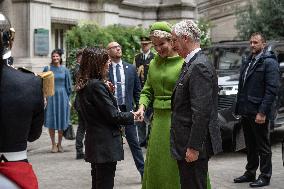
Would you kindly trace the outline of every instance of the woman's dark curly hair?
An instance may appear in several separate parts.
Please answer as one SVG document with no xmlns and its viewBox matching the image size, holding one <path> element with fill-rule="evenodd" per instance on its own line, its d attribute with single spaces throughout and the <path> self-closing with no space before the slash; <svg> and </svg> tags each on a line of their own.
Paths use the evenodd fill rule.
<svg viewBox="0 0 284 189">
<path fill-rule="evenodd" d="M 108 62 L 109 58 L 107 51 L 98 47 L 93 47 L 89 48 L 86 48 L 83 50 L 81 62 L 80 67 L 76 81 L 75 90 L 78 91 L 82 89 L 86 86 L 88 81 L 92 79 L 97 79 L 102 80 L 106 79 L 107 74 L 105 70 L 105 66 Z"/>
</svg>

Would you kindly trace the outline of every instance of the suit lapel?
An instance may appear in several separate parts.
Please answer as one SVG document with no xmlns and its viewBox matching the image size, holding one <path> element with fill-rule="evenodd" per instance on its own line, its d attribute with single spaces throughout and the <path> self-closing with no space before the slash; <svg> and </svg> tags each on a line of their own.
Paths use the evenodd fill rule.
<svg viewBox="0 0 284 189">
<path fill-rule="evenodd" d="M 114 77 L 113 72 L 113 68 L 112 63 L 109 68 L 109 80 L 113 85 L 114 83 Z"/>
<path fill-rule="evenodd" d="M 185 66 L 184 64 L 180 74 L 179 78 L 176 83 L 174 88 L 173 92 L 175 91 L 177 87 L 180 82 L 181 81 L 182 81 L 187 72 L 188 72 L 189 68 L 196 59 L 196 58 L 199 54 L 201 51 L 198 52 L 192 57 L 188 63 L 184 62 Z"/>
<path fill-rule="evenodd" d="M 148 60 L 152 58 L 152 56 L 151 52 L 150 52 L 147 57 L 146 60 Z"/>
<path fill-rule="evenodd" d="M 247 74 L 246 80 L 250 77 L 258 65 L 260 65 L 261 61 L 260 63 L 259 60 L 255 60 L 258 61 L 253 65 L 251 69 L 247 71 L 249 72 Z"/>
<path fill-rule="evenodd" d="M 173 95 L 175 91 L 178 85 L 178 84 L 184 76 L 186 72 L 186 68 L 187 70 L 186 66 L 187 68 L 186 63 L 187 62 L 184 62 L 180 73 L 179 77 L 176 82 L 174 88 L 173 93 Z"/>
<path fill-rule="evenodd" d="M 258 59 L 257 59 L 253 66 L 251 66 L 253 67 L 249 69 L 246 77 L 242 84 L 243 87 L 250 76 L 251 76 L 256 68 L 257 67 L 262 63 L 262 59 L 260 58 Z M 247 66 L 246 67 L 244 70 L 246 70 Z M 247 64 L 249 63 L 248 61 Z M 242 75 L 243 77 L 243 74 Z"/>
<path fill-rule="evenodd" d="M 139 56 L 140 62 L 143 62 L 143 54 L 142 52 Z"/>
<path fill-rule="evenodd" d="M 242 66 L 240 73 L 240 75 L 243 75 L 243 73 L 245 70 L 247 66 L 247 64 L 250 62 L 246 62 L 244 66 Z"/>
<path fill-rule="evenodd" d="M 127 93 L 128 89 L 127 91 L 128 87 L 128 74 L 129 76 L 128 71 L 128 66 L 124 63 L 126 62 L 122 62 L 124 71 L 125 81 L 125 94 L 126 98 L 128 95 L 128 91 Z"/>
<path fill-rule="evenodd" d="M 114 96 L 114 94 L 110 91 L 109 86 L 106 85 L 108 84 L 104 84 L 105 87 L 108 92 L 109 96 L 110 97 L 112 101 L 114 106 L 117 108 L 118 107 L 116 99 Z"/>
</svg>

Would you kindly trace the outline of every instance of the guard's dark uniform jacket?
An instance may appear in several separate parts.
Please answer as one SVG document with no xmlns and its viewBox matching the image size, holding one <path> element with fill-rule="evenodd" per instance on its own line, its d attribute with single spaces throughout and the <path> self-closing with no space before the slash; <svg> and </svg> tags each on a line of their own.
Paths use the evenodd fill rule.
<svg viewBox="0 0 284 189">
<path fill-rule="evenodd" d="M 151 61 L 154 57 L 154 53 L 150 52 L 147 57 L 146 60 L 144 60 L 143 55 L 143 53 L 140 53 L 135 56 L 135 64 L 137 69 L 140 82 L 142 87 L 143 87 L 145 82 L 147 78 L 148 68 L 149 70 L 149 65 Z M 143 70 L 142 68 L 143 66 Z"/>
<path fill-rule="evenodd" d="M 42 131 L 42 127 L 44 119 L 44 106 L 42 88 L 42 80 L 34 75 L 34 74 L 22 72 L 4 64 L 3 65 L 2 76 L 0 88 L 0 152 L 17 152 L 21 151 L 26 150 L 27 146 L 27 141 L 31 142 L 34 141 L 40 137 Z"/>
</svg>

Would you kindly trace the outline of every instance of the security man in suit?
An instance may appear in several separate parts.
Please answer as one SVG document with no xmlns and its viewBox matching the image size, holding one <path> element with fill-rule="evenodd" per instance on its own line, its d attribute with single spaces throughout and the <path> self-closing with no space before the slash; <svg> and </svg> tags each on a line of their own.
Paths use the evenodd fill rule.
<svg viewBox="0 0 284 189">
<path fill-rule="evenodd" d="M 3 60 L 2 55 L 8 55 L 11 47 L 11 37 L 12 37 L 9 20 L 1 12 L 0 15 L 0 66 L 0 188 L 6 188 L 13 189 L 17 188 L 38 189 L 37 179 L 33 171 L 32 167 L 27 158 L 27 141 L 32 142 L 38 139 L 42 132 L 42 127 L 44 119 L 44 101 L 42 89 L 42 80 L 32 73 L 25 73 L 12 67 Z"/>
<path fill-rule="evenodd" d="M 124 112 L 135 111 L 135 106 L 134 108 L 133 101 L 137 107 L 139 103 L 139 101 L 141 88 L 139 79 L 136 72 L 135 66 L 125 62 L 121 60 L 122 54 L 122 49 L 120 45 L 116 42 L 110 42 L 107 47 L 108 53 L 112 62 L 109 69 L 109 79 L 115 86 L 115 95 L 120 110 Z M 138 130 L 136 125 L 126 125 L 125 128 L 125 132 L 126 138 L 128 143 L 136 166 L 142 178 L 144 173 L 144 160 L 142 150 L 139 144 L 138 135 Z"/>
<path fill-rule="evenodd" d="M 134 59 L 134 63 L 133 63 L 136 67 L 138 76 L 142 87 L 142 89 L 147 78 L 148 71 L 150 62 L 154 57 L 154 53 L 151 52 L 152 43 L 149 37 L 143 36 L 141 37 L 140 38 L 141 48 L 142 52 L 136 55 Z M 153 111 L 152 107 L 149 107 L 145 112 L 144 121 L 137 124 L 138 126 L 139 142 L 141 147 L 147 147 L 147 142 L 150 131 L 150 124 Z"/>
<path fill-rule="evenodd" d="M 200 47 L 200 40 L 201 32 L 195 23 L 190 20 L 183 20 L 172 27 L 173 45 L 179 55 L 185 59 L 179 79 L 178 79 L 172 95 L 172 114 L 171 137 L 171 152 L 173 156 L 177 161 L 180 175 L 181 189 L 203 189 L 207 188 L 207 183 L 208 161 L 211 156 L 222 151 L 222 145 L 220 129 L 217 123 L 217 115 L 218 85 L 216 72 L 213 65 L 202 51 Z"/>
<path fill-rule="evenodd" d="M 234 179 L 235 183 L 251 182 L 250 187 L 260 187 L 269 185 L 272 172 L 272 164 L 271 160 L 272 156 L 270 141 L 270 135 L 269 120 L 274 119 L 271 110 L 278 91 L 280 78 L 279 67 L 275 54 L 272 52 L 265 50 L 266 42 L 264 35 L 258 32 L 251 35 L 250 40 L 251 55 L 247 58 L 243 59 L 242 66 L 240 70 L 240 74 L 237 99 L 236 107 L 235 111 L 236 115 L 241 115 L 241 123 L 243 128 L 247 152 L 247 164 L 245 173 L 241 176 Z M 257 180 L 255 180 L 257 167 L 260 167 L 260 174 Z"/>
</svg>

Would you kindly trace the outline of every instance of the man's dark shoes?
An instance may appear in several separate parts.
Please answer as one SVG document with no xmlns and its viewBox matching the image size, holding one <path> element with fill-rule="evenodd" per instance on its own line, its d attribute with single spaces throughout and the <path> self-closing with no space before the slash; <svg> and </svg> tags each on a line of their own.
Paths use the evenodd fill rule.
<svg viewBox="0 0 284 189">
<path fill-rule="evenodd" d="M 85 155 L 84 153 L 77 153 L 76 158 L 77 160 L 82 159 L 84 159 Z"/>
<path fill-rule="evenodd" d="M 269 185 L 270 182 L 263 178 L 259 177 L 258 179 L 248 185 L 250 185 L 250 187 L 261 187 Z"/>
<path fill-rule="evenodd" d="M 250 182 L 254 182 L 255 181 L 255 177 L 253 176 L 249 176 L 245 174 L 239 177 L 234 179 L 234 183 L 239 183 Z"/>
</svg>

